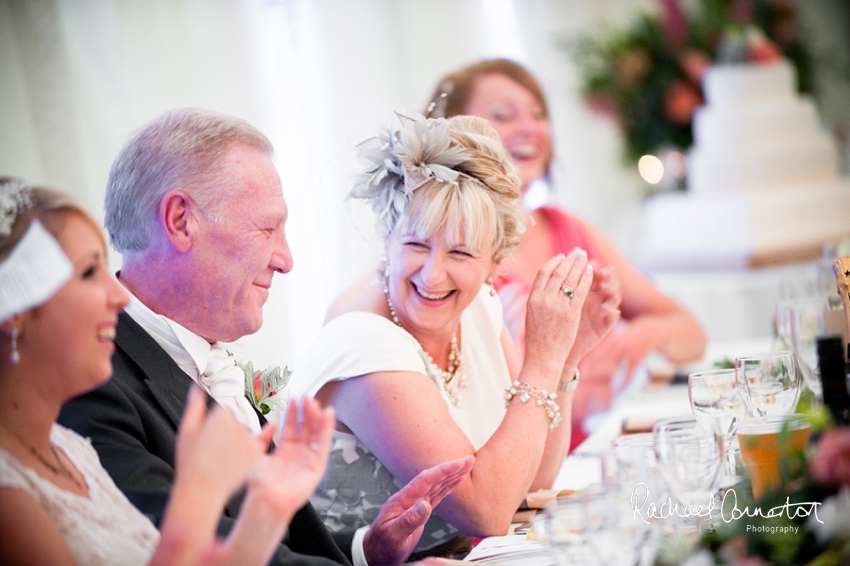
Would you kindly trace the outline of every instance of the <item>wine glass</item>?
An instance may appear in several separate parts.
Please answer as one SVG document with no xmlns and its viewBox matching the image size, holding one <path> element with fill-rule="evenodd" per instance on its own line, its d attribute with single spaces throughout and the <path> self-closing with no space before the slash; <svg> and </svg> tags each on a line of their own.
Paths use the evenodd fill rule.
<svg viewBox="0 0 850 566">
<path fill-rule="evenodd" d="M 748 416 L 784 416 L 794 412 L 800 395 L 800 378 L 796 369 L 795 355 L 789 351 L 780 351 L 760 355 L 735 358 L 735 369 L 737 382 Z"/>
<path fill-rule="evenodd" d="M 799 299 L 791 303 L 788 307 L 788 318 L 791 342 L 791 346 L 796 356 L 806 386 L 810 389 L 817 400 L 822 400 L 823 393 L 820 377 L 816 347 L 817 336 L 825 332 L 824 318 L 824 310 L 827 305 L 825 299 L 813 298 Z"/>
<path fill-rule="evenodd" d="M 720 485 L 723 455 L 723 441 L 718 433 L 705 431 L 695 420 L 665 419 L 656 422 L 653 428 L 654 444 L 658 465 L 663 480 L 674 497 L 684 508 L 679 507 L 679 516 L 690 516 L 697 527 L 703 523 L 711 508 L 714 496 Z"/>
<path fill-rule="evenodd" d="M 704 430 L 721 435 L 724 442 L 724 452 L 726 456 L 724 464 L 724 474 L 733 481 L 737 479 L 737 448 L 735 444 L 734 425 L 736 421 L 746 416 L 734 369 L 718 369 L 691 373 L 688 379 L 688 390 L 691 407 L 697 421 Z"/>
</svg>

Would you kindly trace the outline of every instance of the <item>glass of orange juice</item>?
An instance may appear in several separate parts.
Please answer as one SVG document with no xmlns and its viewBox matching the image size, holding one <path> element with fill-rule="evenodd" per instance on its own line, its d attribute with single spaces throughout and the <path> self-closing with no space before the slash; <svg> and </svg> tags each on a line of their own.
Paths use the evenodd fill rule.
<svg viewBox="0 0 850 566">
<path fill-rule="evenodd" d="M 799 415 L 759 417 L 740 421 L 735 425 L 742 458 L 751 479 L 754 498 L 759 499 L 767 489 L 780 486 L 782 457 L 792 452 L 803 450 L 807 443 L 811 434 L 811 426 L 807 419 Z"/>
</svg>

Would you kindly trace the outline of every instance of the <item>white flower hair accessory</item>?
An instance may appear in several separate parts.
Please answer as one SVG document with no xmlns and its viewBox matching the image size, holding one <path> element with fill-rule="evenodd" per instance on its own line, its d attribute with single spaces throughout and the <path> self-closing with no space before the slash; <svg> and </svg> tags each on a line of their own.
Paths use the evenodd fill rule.
<svg viewBox="0 0 850 566">
<path fill-rule="evenodd" d="M 27 183 L 20 179 L 14 178 L 10 178 L 5 180 L 0 181 L 0 237 L 5 237 L 11 234 L 12 228 L 19 213 L 23 210 L 31 205 L 31 197 L 30 199 L 31 186 Z"/>
<path fill-rule="evenodd" d="M 454 168 L 470 159 L 465 149 L 452 143 L 449 122 L 443 118 L 426 118 L 421 115 L 411 118 L 396 114 L 402 123 L 399 130 L 388 129 L 358 145 L 358 156 L 366 166 L 365 172 L 361 174 L 351 194 L 356 198 L 361 198 L 371 201 L 373 209 L 380 218 L 397 218 L 403 214 L 413 192 L 431 179 L 457 184 L 457 177 L 464 174 Z"/>
</svg>

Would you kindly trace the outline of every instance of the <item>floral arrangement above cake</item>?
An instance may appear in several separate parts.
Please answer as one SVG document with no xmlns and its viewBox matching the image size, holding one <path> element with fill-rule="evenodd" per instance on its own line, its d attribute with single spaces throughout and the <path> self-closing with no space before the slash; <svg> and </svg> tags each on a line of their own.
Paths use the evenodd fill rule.
<svg viewBox="0 0 850 566">
<path fill-rule="evenodd" d="M 626 29 L 582 37 L 571 46 L 582 73 L 582 90 L 592 108 L 611 115 L 619 121 L 625 136 L 625 157 L 635 163 L 642 155 L 655 154 L 662 148 L 686 150 L 693 142 L 692 125 L 694 111 L 703 104 L 702 79 L 707 69 L 714 64 L 754 62 L 772 62 L 785 58 L 795 65 L 799 91 L 810 92 L 812 79 L 810 59 L 800 40 L 793 6 L 789 0 L 706 0 L 687 4 L 688 10 L 677 0 L 660 0 L 660 9 L 655 13 L 641 15 Z"/>
</svg>

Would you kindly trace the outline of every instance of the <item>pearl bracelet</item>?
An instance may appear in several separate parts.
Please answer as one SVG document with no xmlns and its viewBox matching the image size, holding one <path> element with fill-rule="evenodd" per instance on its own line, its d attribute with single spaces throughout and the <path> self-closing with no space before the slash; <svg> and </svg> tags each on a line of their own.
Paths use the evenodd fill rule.
<svg viewBox="0 0 850 566">
<path fill-rule="evenodd" d="M 558 395 L 555 393 L 549 393 L 545 390 L 519 381 L 514 381 L 512 385 L 505 387 L 505 407 L 509 406 L 511 400 L 518 395 L 521 402 L 524 403 L 528 402 L 532 397 L 536 399 L 536 404 L 545 410 L 549 419 L 549 431 L 551 432 L 558 426 L 561 421 L 561 416 L 558 405 L 554 402 Z"/>
</svg>

